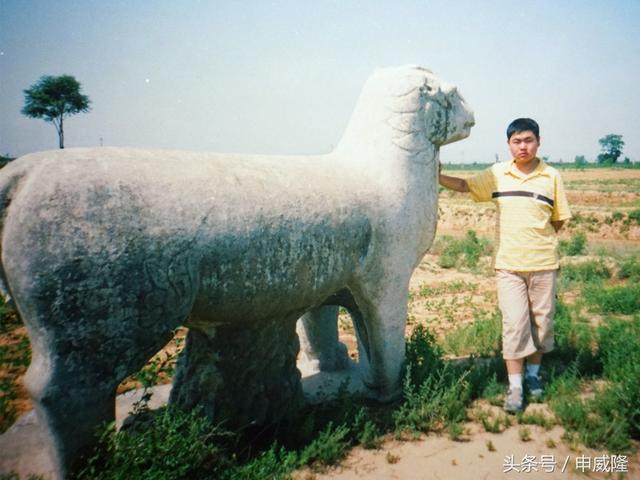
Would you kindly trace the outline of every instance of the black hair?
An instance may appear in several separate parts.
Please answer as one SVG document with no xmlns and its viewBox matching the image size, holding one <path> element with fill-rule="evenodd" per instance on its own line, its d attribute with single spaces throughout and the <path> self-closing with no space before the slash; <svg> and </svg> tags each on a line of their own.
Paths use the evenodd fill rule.
<svg viewBox="0 0 640 480">
<path fill-rule="evenodd" d="M 529 118 L 518 118 L 510 123 L 507 129 L 507 135 L 508 141 L 514 133 L 519 133 L 525 131 L 532 131 L 539 141 L 539 127 L 538 123 L 534 120 Z"/>
</svg>

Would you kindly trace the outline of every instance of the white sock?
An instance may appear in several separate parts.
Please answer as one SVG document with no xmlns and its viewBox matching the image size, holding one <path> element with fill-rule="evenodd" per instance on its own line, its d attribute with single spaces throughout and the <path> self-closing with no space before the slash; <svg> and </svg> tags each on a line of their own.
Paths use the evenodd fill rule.
<svg viewBox="0 0 640 480">
<path fill-rule="evenodd" d="M 526 375 L 538 378 L 540 368 L 540 364 L 536 364 L 528 363 L 526 365 Z"/>
<path fill-rule="evenodd" d="M 519 374 L 508 374 L 510 388 L 517 388 L 522 389 L 522 385 L 523 377 L 521 373 Z"/>
</svg>

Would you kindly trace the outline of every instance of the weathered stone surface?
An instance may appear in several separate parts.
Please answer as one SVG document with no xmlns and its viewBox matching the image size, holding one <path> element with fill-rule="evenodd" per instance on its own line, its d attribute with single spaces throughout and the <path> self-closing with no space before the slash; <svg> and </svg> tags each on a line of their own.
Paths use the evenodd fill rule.
<svg viewBox="0 0 640 480">
<path fill-rule="evenodd" d="M 327 372 L 343 370 L 348 368 L 349 360 L 347 347 L 339 341 L 337 319 L 339 306 L 328 305 L 308 312 L 299 319 L 296 330 L 298 334 L 300 343 L 300 354 L 299 363 L 306 364 L 307 369 Z M 304 368 L 301 364 L 298 368 Z"/>
<path fill-rule="evenodd" d="M 301 399 L 299 375 L 295 370 L 295 320 L 306 312 L 330 303 L 343 303 L 352 313 L 360 342 L 364 381 L 373 397 L 383 400 L 399 395 L 399 374 L 404 355 L 404 331 L 409 277 L 434 239 L 437 215 L 437 154 L 440 145 L 466 137 L 474 119 L 457 91 L 420 67 L 404 67 L 377 71 L 365 86 L 343 140 L 332 154 L 306 157 L 215 154 L 111 148 L 79 149 L 31 154 L 14 161 L 0 172 L 0 199 L 2 203 L 2 278 L 29 330 L 34 355 L 25 382 L 47 433 L 58 476 L 66 477 L 92 443 L 95 425 L 113 419 L 115 388 L 122 379 L 136 371 L 171 338 L 173 330 L 182 323 L 190 327 L 189 345 L 179 368 L 172 399 L 185 406 L 202 405 L 211 416 L 225 415 L 233 425 L 277 419 Z"/>
</svg>

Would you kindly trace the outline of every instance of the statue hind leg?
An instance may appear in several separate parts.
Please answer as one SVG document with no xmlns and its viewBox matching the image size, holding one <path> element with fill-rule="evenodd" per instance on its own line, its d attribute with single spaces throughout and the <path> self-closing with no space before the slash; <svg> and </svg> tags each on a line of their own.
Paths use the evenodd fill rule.
<svg viewBox="0 0 640 480">
<path fill-rule="evenodd" d="M 169 401 L 184 409 L 202 408 L 203 413 L 216 422 L 223 421 L 226 427 L 242 429 L 258 427 L 276 423 L 293 414 L 303 402 L 303 395 L 299 372 L 295 365 L 300 343 L 295 331 L 295 323 L 301 312 L 294 312 L 280 316 L 254 321 L 222 323 L 212 329 L 202 328 L 202 323 L 193 314 L 189 320 L 189 331 L 185 347 L 179 358 Z"/>
<path fill-rule="evenodd" d="M 76 472 L 96 442 L 96 428 L 115 419 L 115 399 L 116 387 L 124 378 L 138 370 L 171 339 L 174 329 L 186 319 L 190 308 L 188 300 L 181 305 L 173 302 L 173 297 L 139 280 L 124 281 L 120 274 L 115 275 L 112 285 L 103 285 L 103 277 L 94 278 L 95 284 L 68 281 L 63 283 L 58 274 L 37 282 L 16 283 L 13 291 L 18 309 L 28 328 L 33 352 L 33 360 L 26 377 L 25 383 L 44 427 L 58 478 L 66 478 Z"/>
<path fill-rule="evenodd" d="M 97 441 L 97 430 L 105 424 L 115 420 L 115 398 L 117 385 L 129 375 L 139 370 L 153 354 L 160 350 L 172 337 L 173 330 L 168 328 L 158 336 L 152 331 L 133 326 L 128 333 L 120 331 L 111 335 L 104 330 L 90 332 L 85 336 L 73 338 L 73 332 L 57 329 L 45 331 L 36 331 L 32 336 L 33 359 L 25 379 L 26 386 L 45 431 L 55 468 L 60 478 L 66 478 L 80 468 Z"/>
<path fill-rule="evenodd" d="M 67 478 L 78 469 L 95 444 L 95 436 L 100 425 L 115 420 L 115 381 L 108 385 L 92 385 L 80 377 L 90 378 L 95 375 L 89 368 L 81 371 L 76 368 L 75 375 L 71 375 L 61 364 L 65 360 L 46 346 L 33 349 L 33 359 L 25 378 L 25 384 L 32 400 L 47 440 L 47 445 L 58 478 Z M 90 359 L 85 359 L 87 365 L 91 365 Z"/>
<path fill-rule="evenodd" d="M 310 311 L 303 315 L 296 324 L 296 328 L 300 341 L 300 361 L 312 370 L 331 371 L 343 370 L 349 366 L 349 359 L 346 346 L 339 341 L 338 330 L 338 315 L 339 307 L 331 305 L 325 305 Z"/>
</svg>

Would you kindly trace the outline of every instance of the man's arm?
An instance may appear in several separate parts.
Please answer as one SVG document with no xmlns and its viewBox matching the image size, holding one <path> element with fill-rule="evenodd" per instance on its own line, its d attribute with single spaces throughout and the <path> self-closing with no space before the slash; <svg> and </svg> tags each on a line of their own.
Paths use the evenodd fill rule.
<svg viewBox="0 0 640 480">
<path fill-rule="evenodd" d="M 442 166 L 439 163 L 439 184 L 447 188 L 455 191 L 464 193 L 470 191 L 467 183 L 465 179 L 446 175 L 441 174 L 441 170 Z"/>
<path fill-rule="evenodd" d="M 556 221 L 551 221 L 551 223 L 557 234 L 559 231 L 565 222 L 564 220 L 558 220 Z"/>
</svg>

